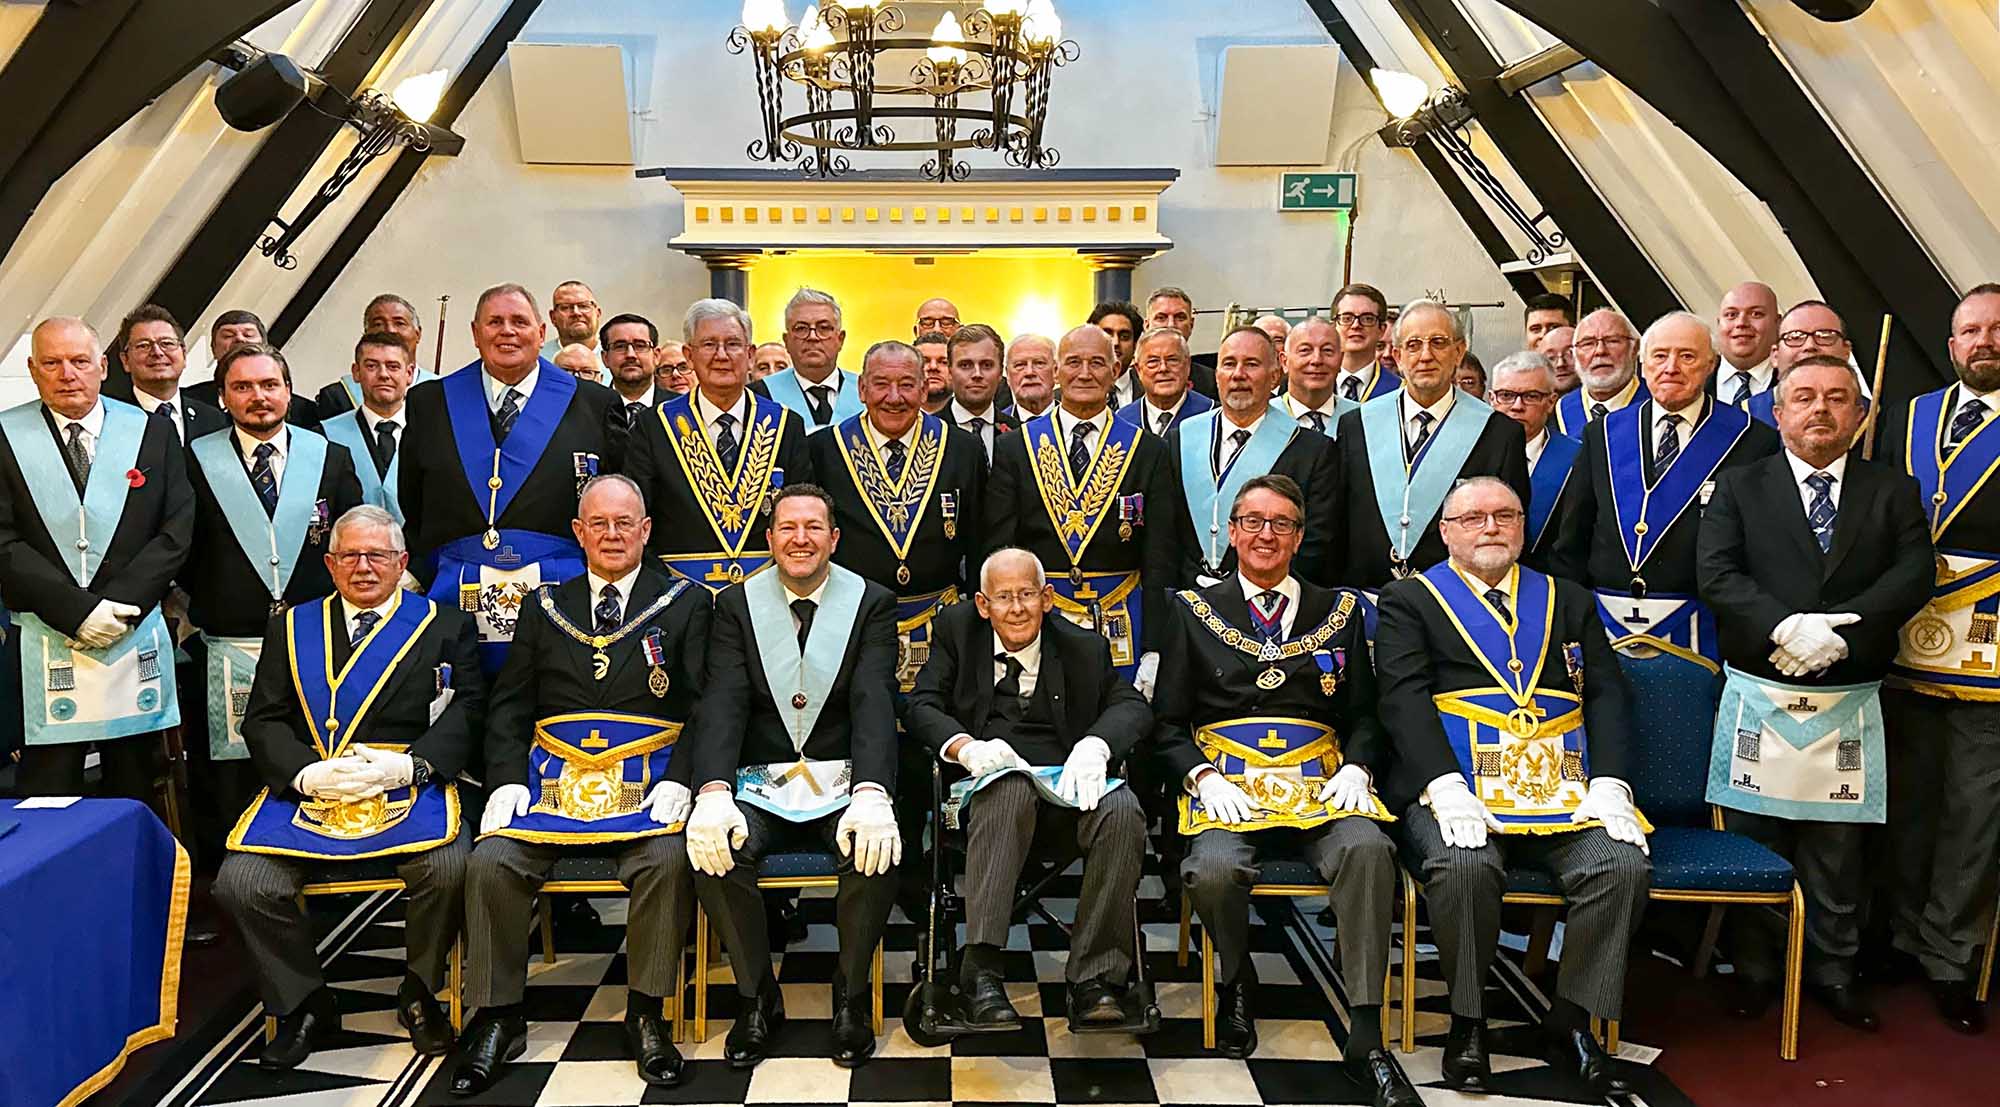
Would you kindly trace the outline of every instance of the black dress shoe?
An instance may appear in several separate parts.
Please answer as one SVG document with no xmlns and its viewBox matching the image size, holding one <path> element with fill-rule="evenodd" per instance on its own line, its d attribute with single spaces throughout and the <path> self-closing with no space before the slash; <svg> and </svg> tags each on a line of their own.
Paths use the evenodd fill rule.
<svg viewBox="0 0 2000 1107">
<path fill-rule="evenodd" d="M 1811 989 L 1812 996 L 1839 1022 L 1855 1029 L 1872 1032 L 1879 1029 L 1879 1020 L 1874 1010 L 1854 985 L 1814 985 Z"/>
<path fill-rule="evenodd" d="M 962 983 L 960 996 L 961 1018 L 968 1024 L 983 1030 L 1018 1029 L 1021 1025 L 1020 1016 L 1007 995 L 1003 980 L 998 973 L 980 971 L 972 974 L 969 980 Z"/>
<path fill-rule="evenodd" d="M 1974 1036 L 1983 1033 L 1986 1026 L 1985 1005 L 1977 1001 L 1974 987 L 1970 981 L 1933 981 L 1929 985 L 1940 1015 L 1948 1027 L 1960 1033 Z"/>
<path fill-rule="evenodd" d="M 674 1087 L 681 1082 L 684 1070 L 682 1057 L 671 1041 L 671 1031 L 663 1017 L 658 1014 L 628 1012 L 624 1024 L 627 1042 L 635 1057 L 637 1072 L 647 1085 L 655 1087 Z"/>
<path fill-rule="evenodd" d="M 1486 1091 L 1492 1083 L 1487 1050 L 1483 1038 L 1483 1025 L 1475 1024 L 1463 1030 L 1454 1028 L 1448 1032 L 1441 1063 L 1442 1078 L 1448 1087 L 1463 1091 Z"/>
<path fill-rule="evenodd" d="M 1749 1020 L 1761 1019 L 1768 1011 L 1777 994 L 1777 989 L 1769 983 L 1753 980 L 1739 972 L 1730 974 L 1724 987 L 1726 1007 L 1734 1016 Z"/>
<path fill-rule="evenodd" d="M 1358 1077 L 1364 1085 L 1373 1089 L 1372 1107 L 1422 1107 L 1422 1100 L 1398 1065 L 1393 1060 L 1386 1049 L 1376 1048 L 1366 1053 L 1365 1070 Z"/>
<path fill-rule="evenodd" d="M 288 1070 L 296 1067 L 340 1027 L 340 1018 L 337 1006 L 330 992 L 323 988 L 316 991 L 291 1013 L 278 1017 L 275 1037 L 265 1045 L 259 1059 L 260 1067 L 271 1071 Z"/>
<path fill-rule="evenodd" d="M 1624 1090 L 1625 1083 L 1616 1077 L 1614 1061 L 1589 1032 L 1573 1028 L 1557 1033 L 1549 1044 L 1549 1059 L 1556 1069 L 1576 1079 L 1590 1089 L 1593 1094 L 1604 1096 Z"/>
<path fill-rule="evenodd" d="M 451 1078 L 449 1092 L 460 1097 L 482 1094 L 492 1086 L 506 1062 L 519 1058 L 526 1050 L 526 1022 L 518 1015 L 497 1018 L 480 1018 L 466 1033 L 460 1044 L 461 1057 Z"/>
<path fill-rule="evenodd" d="M 747 1002 L 745 1009 L 735 1022 L 725 1040 L 725 1058 L 733 1069 L 751 1069 L 767 1056 L 777 1031 L 785 1019 L 781 990 L 774 979 L 767 981 L 755 999 Z"/>
<path fill-rule="evenodd" d="M 844 1068 L 855 1068 L 865 1063 L 872 1055 L 876 1047 L 871 1020 L 872 997 L 866 993 L 856 996 L 843 996 L 835 994 L 832 1027 L 833 1063 Z"/>
<path fill-rule="evenodd" d="M 1258 1042 L 1255 1018 L 1252 1010 L 1250 985 L 1246 983 L 1218 987 L 1216 1019 L 1216 1048 L 1222 1055 L 1235 1059 L 1247 1059 L 1255 1052 Z"/>
<path fill-rule="evenodd" d="M 184 933 L 184 944 L 189 947 L 204 948 L 212 946 L 218 942 L 220 937 L 220 929 L 218 923 L 205 912 L 191 912 Z"/>
<path fill-rule="evenodd" d="M 410 1033 L 414 1052 L 424 1056 L 442 1056 L 449 1051 L 453 1043 L 453 1033 L 446 1015 L 430 991 L 413 977 L 407 976 L 398 990 L 396 1016 L 398 1023 Z"/>
<path fill-rule="evenodd" d="M 1073 1025 L 1102 1027 L 1122 1023 L 1126 1017 L 1123 1002 L 1124 990 L 1101 978 L 1070 984 L 1067 997 L 1068 1019 Z"/>
</svg>

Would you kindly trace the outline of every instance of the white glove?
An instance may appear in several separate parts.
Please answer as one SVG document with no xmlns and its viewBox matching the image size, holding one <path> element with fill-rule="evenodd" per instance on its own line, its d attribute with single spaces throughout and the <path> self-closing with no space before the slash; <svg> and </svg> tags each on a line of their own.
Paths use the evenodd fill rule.
<svg viewBox="0 0 2000 1107">
<path fill-rule="evenodd" d="M 879 876 L 901 862 L 901 839 L 892 804 L 885 792 L 874 788 L 852 791 L 849 806 L 837 824 L 836 843 L 843 856 L 852 856 L 855 870 L 864 876 Z"/>
<path fill-rule="evenodd" d="M 1781 621 L 1770 633 L 1770 640 L 1773 644 L 1781 649 L 1789 649 L 1804 613 L 1793 613 Z"/>
<path fill-rule="evenodd" d="M 85 618 L 73 638 L 90 650 L 103 649 L 113 644 L 133 628 L 127 619 L 136 620 L 143 614 L 138 607 L 102 599 Z"/>
<path fill-rule="evenodd" d="M 362 744 L 352 746 L 352 752 L 360 756 L 376 773 L 383 788 L 388 789 L 405 787 L 411 784 L 414 778 L 414 759 L 407 753 L 378 749 Z"/>
<path fill-rule="evenodd" d="M 1364 812 L 1372 810 L 1371 798 L 1371 778 L 1366 769 L 1359 765 L 1350 763 L 1342 766 L 1335 775 L 1322 784 L 1316 796 L 1318 802 L 1332 804 L 1336 810 L 1347 812 Z"/>
<path fill-rule="evenodd" d="M 1026 763 L 1006 741 L 999 739 L 981 740 L 971 739 L 961 745 L 956 756 L 957 762 L 975 778 Z"/>
<path fill-rule="evenodd" d="M 1781 675 L 1789 677 L 1801 677 L 1812 671 L 1796 654 L 1781 646 L 1771 653 L 1768 660 Z"/>
<path fill-rule="evenodd" d="M 653 787 L 646 800 L 650 820 L 658 824 L 669 826 L 685 821 L 692 806 L 691 792 L 687 787 L 675 781 L 663 780 Z"/>
<path fill-rule="evenodd" d="M 1815 672 L 1825 669 L 1848 655 L 1848 645 L 1834 628 L 1860 622 L 1859 614 L 1843 613 L 1805 613 L 1798 616 L 1799 620 L 1791 640 L 1784 645 L 1806 668 L 1806 672 Z"/>
<path fill-rule="evenodd" d="M 1158 652 L 1146 652 L 1140 657 L 1132 682 L 1135 689 L 1150 703 L 1154 696 L 1160 662 L 1160 658 Z"/>
<path fill-rule="evenodd" d="M 1078 741 L 1065 762 L 1057 783 L 1057 795 L 1084 811 L 1094 811 L 1105 793 L 1110 750 L 1105 742 L 1095 736 L 1086 736 Z"/>
<path fill-rule="evenodd" d="M 376 772 L 366 761 L 351 753 L 336 758 L 315 762 L 300 770 L 293 780 L 294 791 L 316 798 L 346 801 L 365 799 L 381 793 L 383 789 Z"/>
<path fill-rule="evenodd" d="M 1196 795 L 1204 811 L 1216 822 L 1227 824 L 1238 824 L 1250 822 L 1256 813 L 1264 809 L 1247 792 L 1218 772 L 1203 772 L 1196 784 Z"/>
<path fill-rule="evenodd" d="M 1585 798 L 1572 815 L 1572 823 L 1599 821 L 1612 839 L 1636 846 L 1649 855 L 1650 851 L 1644 831 L 1639 821 L 1639 815 L 1625 783 L 1614 778 L 1598 778 L 1590 781 Z"/>
<path fill-rule="evenodd" d="M 511 783 L 498 786 L 489 794 L 481 817 L 480 832 L 483 835 L 507 828 L 515 817 L 526 817 L 532 802 L 531 794 L 525 785 Z"/>
<path fill-rule="evenodd" d="M 1427 786 L 1422 798 L 1432 809 L 1445 844 L 1454 848 L 1479 849 L 1486 847 L 1489 830 L 1498 831 L 1502 825 L 1472 793 L 1462 777 L 1454 773 L 1439 777 Z"/>
<path fill-rule="evenodd" d="M 718 789 L 697 795 L 684 830 L 687 851 L 691 865 L 699 872 L 718 878 L 726 875 L 734 866 L 733 849 L 747 841 L 747 821 L 737 806 L 730 789 Z"/>
</svg>

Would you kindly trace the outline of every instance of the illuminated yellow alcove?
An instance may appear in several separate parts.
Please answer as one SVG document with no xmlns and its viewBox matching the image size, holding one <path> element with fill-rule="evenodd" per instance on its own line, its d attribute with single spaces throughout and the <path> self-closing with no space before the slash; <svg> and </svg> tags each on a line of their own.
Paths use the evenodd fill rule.
<svg viewBox="0 0 2000 1107">
<path fill-rule="evenodd" d="M 1093 305 L 1093 270 L 1084 258 L 1002 252 L 939 256 L 922 265 L 916 257 L 802 252 L 758 258 L 749 270 L 750 309 L 758 342 L 782 338 L 783 306 L 800 286 L 810 286 L 834 295 L 840 301 L 847 338 L 841 365 L 858 372 L 862 355 L 870 344 L 887 338 L 910 341 L 918 304 L 939 295 L 956 303 L 962 323 L 985 322 L 1009 339 L 1021 333 L 1042 333 L 1052 338 L 1085 321 Z"/>
</svg>

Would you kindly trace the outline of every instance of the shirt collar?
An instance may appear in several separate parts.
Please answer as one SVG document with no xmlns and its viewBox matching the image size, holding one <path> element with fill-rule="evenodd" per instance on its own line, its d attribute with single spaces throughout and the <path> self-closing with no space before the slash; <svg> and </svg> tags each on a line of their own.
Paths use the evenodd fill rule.
<svg viewBox="0 0 2000 1107">
<path fill-rule="evenodd" d="M 708 401 L 698 386 L 691 392 L 704 428 L 712 427 L 718 416 L 724 413 L 723 409 L 718 408 Z M 737 433 L 741 434 L 749 419 L 750 392 L 746 388 L 734 406 L 727 412 L 737 417 Z"/>
<path fill-rule="evenodd" d="M 1822 471 L 1832 477 L 1837 484 L 1844 479 L 1844 474 L 1847 457 L 1843 454 L 1831 463 L 1821 468 L 1814 468 L 1787 448 L 1785 455 L 1794 476 L 1795 483 L 1803 485 L 1807 477 Z"/>
<path fill-rule="evenodd" d="M 1982 393 L 1976 393 L 1962 382 L 1957 385 L 1958 393 L 1955 405 L 1955 409 L 1962 409 L 1966 400 L 1971 399 L 1980 399 L 1990 411 L 2000 411 L 2000 389 Z"/>
<path fill-rule="evenodd" d="M 1468 588 L 1483 599 L 1487 591 L 1497 587 L 1508 597 L 1510 609 L 1517 592 L 1518 580 L 1518 566 L 1512 567 L 1498 584 L 1489 585 L 1482 579 L 1456 563 L 1451 561 L 1452 569 L 1458 573 Z"/>
<path fill-rule="evenodd" d="M 973 418 L 983 419 L 988 427 L 993 426 L 995 419 L 994 406 L 990 403 L 984 412 L 974 412 L 966 408 L 954 397 L 949 406 L 950 417 L 955 424 L 962 424 Z"/>
<path fill-rule="evenodd" d="M 510 387 L 520 395 L 519 405 L 524 408 L 538 380 L 540 365 L 539 361 L 520 382 L 510 386 L 500 381 L 481 365 L 481 377 L 490 411 L 498 411 L 503 401 L 505 394 Z"/>
<path fill-rule="evenodd" d="M 343 597 L 342 604 L 350 634 L 360 614 L 366 611 L 373 611 L 378 615 L 377 627 L 386 622 L 396 609 L 401 597 L 401 590 L 396 590 L 384 602 L 371 608 L 357 609 Z"/>
<path fill-rule="evenodd" d="M 635 565 L 633 569 L 617 580 L 608 580 L 593 571 L 588 571 L 590 594 L 594 603 L 601 595 L 605 586 L 609 584 L 617 586 L 621 604 L 629 603 L 632 597 L 632 585 L 639 573 L 641 566 Z"/>
<path fill-rule="evenodd" d="M 65 416 L 51 408 L 46 409 L 55 421 L 57 430 L 66 436 L 67 428 L 72 423 L 80 424 L 93 440 L 100 438 L 106 416 L 106 408 L 101 398 L 81 419 L 72 419 Z"/>
<path fill-rule="evenodd" d="M 844 381 L 845 373 L 836 365 L 828 374 L 825 380 L 813 381 L 805 377 L 799 368 L 794 367 L 792 371 L 800 389 L 810 395 L 810 389 L 821 387 L 830 387 L 836 396 L 840 394 Z"/>
<path fill-rule="evenodd" d="M 1546 423 L 1543 430 L 1535 437 L 1527 441 L 1525 447 L 1526 455 L 1531 467 L 1545 451 L 1551 431 Z"/>
<path fill-rule="evenodd" d="M 1100 410 L 1094 418 L 1087 420 L 1078 419 L 1059 404 L 1054 404 L 1050 409 L 1054 414 L 1054 422 L 1066 448 L 1075 426 L 1081 422 L 1088 422 L 1096 427 L 1096 431 L 1087 441 L 1093 450 L 1103 439 L 1112 417 L 1111 411 L 1108 406 Z"/>
<path fill-rule="evenodd" d="M 1149 394 L 1141 398 L 1145 408 L 1146 421 L 1150 426 L 1157 426 L 1159 416 L 1163 414 L 1171 417 L 1176 416 L 1184 408 L 1189 390 L 1185 389 L 1170 408 L 1162 408 L 1154 404 Z"/>
<path fill-rule="evenodd" d="M 1297 578 L 1289 575 L 1273 589 L 1289 601 L 1293 609 L 1297 606 L 1301 592 Z M 1240 572 L 1236 576 L 1246 602 L 1253 604 L 1253 610 L 1257 610 L 1254 606 L 1256 598 L 1264 592 L 1265 588 L 1252 582 Z"/>
<path fill-rule="evenodd" d="M 383 422 L 394 422 L 399 431 L 403 429 L 405 423 L 403 406 L 399 405 L 395 412 L 386 416 L 378 415 L 363 403 L 359 408 L 365 428 L 371 433 L 375 433 Z"/>
<path fill-rule="evenodd" d="M 1290 392 L 1284 393 L 1283 400 L 1288 410 L 1294 417 L 1300 417 L 1312 412 L 1317 412 L 1332 420 L 1336 416 L 1340 397 L 1337 381 L 1336 387 L 1323 404 L 1317 407 L 1308 405 L 1294 394 Z"/>
<path fill-rule="evenodd" d="M 1246 426 L 1239 426 L 1229 419 L 1226 414 L 1219 415 L 1215 424 L 1221 441 L 1228 442 L 1237 431 L 1248 431 L 1253 437 L 1268 414 L 1268 406 Z M 1221 410 L 1219 404 L 1217 410 Z"/>
<path fill-rule="evenodd" d="M 619 407 L 628 407 L 635 402 L 650 407 L 656 406 L 659 398 L 659 391 L 656 384 L 649 383 L 646 392 L 640 397 L 636 399 L 627 398 L 622 393 L 618 393 L 616 398 Z"/>
<path fill-rule="evenodd" d="M 1447 418 L 1455 402 L 1455 398 L 1458 390 L 1454 387 L 1447 390 L 1439 400 L 1429 406 L 1419 407 L 1406 388 L 1400 392 L 1402 421 L 1406 426 L 1416 415 L 1419 410 L 1429 412 L 1433 417 L 1434 428 Z"/>
<path fill-rule="evenodd" d="M 789 588 L 783 588 L 784 597 L 788 607 L 792 603 L 804 599 L 812 601 L 816 609 L 821 603 L 828 582 L 831 578 L 830 572 L 819 586 L 806 596 L 799 596 L 791 592 Z"/>
<path fill-rule="evenodd" d="M 994 655 L 1007 654 L 1014 657 L 1022 666 L 1024 671 L 1038 674 L 1043 641 L 1042 634 L 1038 631 L 1033 640 L 1018 651 L 1011 651 L 1006 648 L 997 632 L 993 633 L 993 651 Z"/>
<path fill-rule="evenodd" d="M 1610 399 L 1598 400 L 1591 396 L 1586 387 L 1583 391 L 1583 402 L 1586 410 L 1597 404 L 1603 404 L 1608 411 L 1620 410 L 1630 404 L 1636 396 L 1640 381 L 1639 375 L 1635 372 L 1632 378 L 1616 393 Z"/>
<path fill-rule="evenodd" d="M 912 444 L 911 440 L 922 424 L 921 414 L 901 435 L 891 438 L 874 425 L 873 420 L 865 416 L 862 420 L 865 433 L 872 447 L 879 453 L 891 441 L 901 441 L 908 449 Z"/>
<path fill-rule="evenodd" d="M 185 413 L 185 402 L 180 395 L 178 387 L 173 395 L 164 399 L 155 397 L 141 389 L 134 387 L 133 392 L 136 403 L 144 412 L 150 415 L 164 404 L 173 403 L 179 413 Z"/>
<path fill-rule="evenodd" d="M 1656 428 L 1667 415 L 1678 415 L 1690 432 L 1701 420 L 1707 398 L 1705 394 L 1697 393 L 1695 399 L 1680 409 L 1670 410 L 1656 400 L 1652 402 L 1652 420 Z"/>
<path fill-rule="evenodd" d="M 253 460 L 255 451 L 262 442 L 249 434 L 239 426 L 232 426 L 243 459 L 247 463 Z M 267 441 L 275 448 L 275 460 L 282 462 L 288 458 L 289 436 L 289 428 L 281 424 L 279 432 Z"/>
</svg>

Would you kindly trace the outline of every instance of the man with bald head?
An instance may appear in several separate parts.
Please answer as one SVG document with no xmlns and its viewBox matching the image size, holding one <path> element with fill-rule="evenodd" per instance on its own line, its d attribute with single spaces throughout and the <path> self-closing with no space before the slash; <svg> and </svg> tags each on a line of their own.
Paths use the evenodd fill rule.
<svg viewBox="0 0 2000 1107">
<path fill-rule="evenodd" d="M 1301 425 L 1330 438 L 1337 436 L 1339 417 L 1359 407 L 1359 403 L 1340 395 L 1337 383 L 1343 372 L 1343 334 L 1332 322 L 1315 315 L 1290 328 L 1284 341 L 1284 393 L 1278 401 L 1289 415 Z"/>
<path fill-rule="evenodd" d="M 1556 426 L 1561 434 L 1581 440 L 1586 426 L 1610 413 L 1645 400 L 1648 395 L 1638 373 L 1638 333 L 1626 316 L 1608 307 L 1588 314 L 1574 330 L 1574 338 L 1566 353 L 1582 386 L 1565 392 L 1558 378 L 1557 391 L 1562 394 L 1556 408 Z M 1554 366 L 1555 355 L 1545 346 L 1543 352 Z"/>
<path fill-rule="evenodd" d="M 1036 555 L 1049 570 L 1056 608 L 1067 618 L 1105 634 L 1120 672 L 1148 689 L 1158 664 L 1155 654 L 1141 670 L 1142 654 L 1150 652 L 1145 626 L 1155 625 L 1167 589 L 1178 583 L 1178 497 L 1170 461 L 1160 438 L 1114 419 L 1107 402 L 1116 367 L 1113 340 L 1097 326 L 1086 324 L 1066 333 L 1058 346 L 1056 372 L 1060 403 L 997 442 L 986 498 L 986 547 L 1019 546 Z"/>
<path fill-rule="evenodd" d="M 0 597 L 17 625 L 6 641 L 7 662 L 21 666 L 26 748 L 21 753 L 16 789 L 29 796 L 84 794 L 84 761 L 91 742 L 99 748 L 104 794 L 151 801 L 161 730 L 180 723 L 173 658 L 175 646 L 159 608 L 190 549 L 195 503 L 174 424 L 99 394 L 107 370 L 99 336 L 81 319 L 55 316 L 33 328 L 28 365 L 38 398 L 0 413 L 0 544 L 7 570 L 0 577 Z"/>
<path fill-rule="evenodd" d="M 1731 288 L 1722 298 L 1715 323 L 1723 362 L 1715 377 L 1716 394 L 1729 404 L 1745 409 L 1753 397 L 1770 392 L 1779 372 L 1773 357 L 1780 333 L 1779 305 L 1773 288 L 1761 282 L 1748 280 Z"/>
<path fill-rule="evenodd" d="M 589 355 L 591 366 L 588 374 L 575 369 L 568 370 L 582 378 L 604 383 L 599 336 L 602 309 L 590 287 L 580 280 L 567 280 L 556 286 L 551 295 L 549 311 L 549 335 L 540 355 L 556 364 L 556 357 L 571 345 L 582 345 Z"/>
<path fill-rule="evenodd" d="M 940 333 L 949 338 L 961 325 L 959 310 L 951 300 L 939 296 L 926 300 L 918 307 L 913 328 L 913 337 L 929 333 Z"/>
<path fill-rule="evenodd" d="M 1007 347 L 1006 384 L 1012 398 L 1012 404 L 1004 409 L 1004 413 L 1017 421 L 1023 421 L 1048 412 L 1054 401 L 1055 343 L 1046 336 L 1035 334 L 1017 335 Z"/>
</svg>

